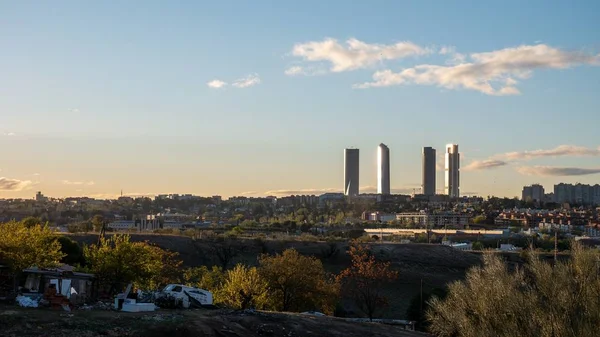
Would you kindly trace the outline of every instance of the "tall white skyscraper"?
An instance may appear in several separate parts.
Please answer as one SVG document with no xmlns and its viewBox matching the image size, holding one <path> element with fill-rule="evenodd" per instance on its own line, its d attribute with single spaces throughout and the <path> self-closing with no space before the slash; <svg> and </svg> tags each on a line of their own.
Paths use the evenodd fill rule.
<svg viewBox="0 0 600 337">
<path fill-rule="evenodd" d="M 460 155 L 457 144 L 447 144 L 445 154 L 445 194 L 453 198 L 456 198 L 460 196 L 459 183 L 460 185 Z"/>
<path fill-rule="evenodd" d="M 344 194 L 347 196 L 357 196 L 359 193 L 359 149 L 344 149 Z"/>
<path fill-rule="evenodd" d="M 390 194 L 390 150 L 385 144 L 381 143 L 378 147 L 377 156 L 377 194 Z"/>
</svg>

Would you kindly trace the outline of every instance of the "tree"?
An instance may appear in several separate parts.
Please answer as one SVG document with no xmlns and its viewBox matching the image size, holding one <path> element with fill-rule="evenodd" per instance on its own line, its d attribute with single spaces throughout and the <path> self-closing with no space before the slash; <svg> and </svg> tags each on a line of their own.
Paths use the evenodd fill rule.
<svg viewBox="0 0 600 337">
<path fill-rule="evenodd" d="M 430 331 L 439 336 L 526 336 L 558 337 L 567 336 L 597 336 L 600 325 L 600 275 L 598 271 L 600 254 L 596 251 L 583 249 L 579 244 L 573 244 L 569 260 L 552 264 L 542 261 L 531 253 L 528 257 L 529 261 L 523 268 L 510 272 L 501 257 L 492 253 L 484 254 L 484 265 L 475 267 L 469 270 L 464 281 L 458 281 L 450 285 L 446 300 L 435 298 L 431 300 L 431 307 L 427 315 L 431 323 Z"/>
<path fill-rule="evenodd" d="M 29 228 L 33 227 L 37 225 L 41 225 L 42 223 L 41 219 L 37 217 L 34 217 L 30 216 L 21 220 L 21 222 L 25 227 Z"/>
<path fill-rule="evenodd" d="M 224 274 L 222 269 L 214 265 L 211 270 L 204 266 L 199 267 L 187 268 L 184 272 L 184 281 L 186 285 L 203 289 L 211 291 L 214 294 L 220 289 L 224 281 Z M 215 302 L 219 299 L 215 298 Z"/>
<path fill-rule="evenodd" d="M 227 269 L 235 257 L 236 258 L 244 249 L 245 251 L 245 246 L 241 245 L 237 240 L 227 238 L 219 237 L 213 241 L 209 243 L 209 248 L 216 263 L 220 265 L 223 270 Z"/>
<path fill-rule="evenodd" d="M 473 223 L 476 224 L 484 224 L 486 222 L 487 218 L 485 215 L 479 215 L 474 218 L 473 219 Z"/>
<path fill-rule="evenodd" d="M 478 241 L 477 241 L 472 244 L 472 250 L 476 250 L 479 251 L 484 249 L 484 244 L 482 242 Z"/>
<path fill-rule="evenodd" d="M 94 229 L 94 231 L 99 232 L 101 231 L 104 225 L 104 217 L 101 215 L 95 215 L 91 220 L 92 225 Z"/>
<path fill-rule="evenodd" d="M 338 300 L 339 286 L 335 280 L 326 274 L 320 261 L 313 257 L 302 256 L 295 249 L 287 249 L 282 254 L 272 255 L 260 255 L 258 272 L 268 283 L 273 302 L 274 309 L 278 311 L 293 311 L 320 310 L 326 313 L 332 313 Z"/>
<path fill-rule="evenodd" d="M 70 265 L 81 265 L 85 264 L 85 259 L 83 255 L 83 250 L 77 242 L 66 236 L 59 236 L 57 239 L 61 246 L 61 252 L 66 255 L 62 258 L 61 262 Z"/>
<path fill-rule="evenodd" d="M 84 246 L 84 255 L 88 264 L 88 270 L 96 275 L 100 287 L 110 295 L 115 293 L 123 288 L 129 283 L 133 283 L 137 288 L 146 289 L 155 289 L 178 279 L 178 269 L 182 262 L 176 259 L 177 253 L 169 252 L 146 242 L 131 242 L 129 235 L 114 235 L 109 238 L 101 237 L 98 245 Z"/>
<path fill-rule="evenodd" d="M 358 307 L 372 320 L 376 312 L 380 309 L 388 305 L 387 298 L 383 295 L 382 288 L 385 284 L 397 279 L 398 273 L 390 270 L 390 263 L 378 261 L 371 253 L 366 245 L 363 245 L 355 241 L 351 244 L 349 253 L 352 260 L 351 266 L 340 273 L 338 278 L 344 291 L 353 298 Z"/>
<path fill-rule="evenodd" d="M 222 303 L 234 309 L 245 309 L 250 308 L 263 309 L 267 306 L 269 298 L 269 289 L 268 284 L 264 278 L 260 275 L 256 267 L 247 267 L 241 264 L 237 264 L 233 269 L 226 272 L 223 286 L 218 292 L 217 296 Z"/>
<path fill-rule="evenodd" d="M 48 226 L 38 224 L 28 228 L 23 222 L 18 222 L 12 221 L 0 225 L 0 260 L 7 264 L 12 272 L 19 273 L 24 269 L 34 266 L 41 268 L 56 267 L 65 254 L 61 252 L 61 244 L 57 241 L 56 236 Z"/>
</svg>

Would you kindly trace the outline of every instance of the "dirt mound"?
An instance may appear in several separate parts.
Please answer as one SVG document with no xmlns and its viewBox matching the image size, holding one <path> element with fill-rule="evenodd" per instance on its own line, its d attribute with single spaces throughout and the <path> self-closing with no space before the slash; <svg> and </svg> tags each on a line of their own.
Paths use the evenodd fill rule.
<svg viewBox="0 0 600 337">
<path fill-rule="evenodd" d="M 372 323 L 357 323 L 335 318 L 282 313 L 220 310 L 213 311 L 199 310 L 176 311 L 162 310 L 151 313 L 126 313 L 110 311 L 74 311 L 68 314 L 62 312 L 43 309 L 25 309 L 12 306 L 8 307 L 0 307 L 0 336 L 84 336 L 88 337 L 103 336 L 144 336 L 148 337 L 169 336 L 189 337 L 196 336 L 234 337 L 251 336 L 286 336 L 290 337 L 317 336 L 363 336 L 398 337 L 429 336 L 426 334 L 405 330 L 401 327 Z"/>
</svg>

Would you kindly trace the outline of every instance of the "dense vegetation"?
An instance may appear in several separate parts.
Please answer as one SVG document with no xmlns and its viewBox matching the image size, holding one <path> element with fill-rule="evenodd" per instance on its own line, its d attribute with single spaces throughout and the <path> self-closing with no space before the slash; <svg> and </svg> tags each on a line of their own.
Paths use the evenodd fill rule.
<svg viewBox="0 0 600 337">
<path fill-rule="evenodd" d="M 467 274 L 466 280 L 453 283 L 449 287 L 448 295 L 445 299 L 435 298 L 431 300 L 428 318 L 431 324 L 430 331 L 440 336 L 549 336 L 557 337 L 566 336 L 597 336 L 600 328 L 600 253 L 596 250 L 585 249 L 577 244 L 573 244 L 569 260 L 552 264 L 540 260 L 531 253 L 528 263 L 515 271 L 510 271 L 500 256 L 489 253 L 484 256 L 484 265 L 470 270 Z"/>
</svg>

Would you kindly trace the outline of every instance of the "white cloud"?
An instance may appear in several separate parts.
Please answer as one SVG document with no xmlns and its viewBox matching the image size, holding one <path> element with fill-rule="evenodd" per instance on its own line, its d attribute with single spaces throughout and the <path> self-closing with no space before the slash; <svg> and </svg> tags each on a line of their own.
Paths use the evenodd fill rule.
<svg viewBox="0 0 600 337">
<path fill-rule="evenodd" d="M 6 136 L 15 136 L 17 135 L 13 132 L 4 132 L 3 135 Z"/>
<path fill-rule="evenodd" d="M 466 171 L 491 169 L 494 168 L 508 165 L 516 161 L 532 160 L 538 158 L 550 157 L 571 156 L 575 157 L 586 156 L 600 156 L 600 148 L 590 148 L 572 145 L 560 145 L 552 149 L 542 149 L 527 151 L 521 151 L 509 152 L 495 155 L 485 160 L 475 160 L 463 168 Z"/>
<path fill-rule="evenodd" d="M 34 173 L 31 175 L 36 176 L 40 176 L 40 173 Z"/>
<path fill-rule="evenodd" d="M 302 67 L 298 66 L 293 66 L 287 69 L 286 69 L 284 73 L 289 76 L 304 75 L 304 70 Z"/>
<path fill-rule="evenodd" d="M 80 109 L 76 108 L 71 108 L 69 111 L 73 113 L 79 113 L 80 111 Z"/>
<path fill-rule="evenodd" d="M 308 62 L 327 62 L 331 64 L 331 72 L 340 72 L 354 70 L 371 66 L 386 60 L 393 60 L 413 56 L 426 54 L 431 52 L 429 49 L 421 47 L 409 41 L 400 42 L 388 45 L 382 44 L 369 44 L 354 38 L 347 39 L 345 45 L 340 43 L 335 39 L 327 38 L 322 41 L 312 41 L 304 43 L 299 43 L 294 46 L 291 53 L 294 56 L 299 57 Z"/>
<path fill-rule="evenodd" d="M 600 173 L 600 168 L 586 168 L 564 167 L 535 166 L 526 166 L 517 168 L 518 172 L 525 175 L 544 176 L 576 176 L 596 174 Z"/>
<path fill-rule="evenodd" d="M 257 85 L 261 83 L 260 77 L 256 74 L 251 74 L 247 76 L 246 77 L 235 80 L 232 85 L 237 88 L 245 88 Z"/>
<path fill-rule="evenodd" d="M 475 160 L 463 168 L 465 171 L 469 171 L 482 170 L 495 168 L 508 165 L 509 164 L 505 161 L 497 160 Z"/>
<path fill-rule="evenodd" d="M 81 185 L 90 186 L 95 185 L 95 182 L 93 181 L 86 181 L 88 182 L 82 181 L 74 181 L 64 180 L 61 182 L 65 185 L 76 185 L 80 186 Z"/>
<path fill-rule="evenodd" d="M 592 55 L 582 52 L 565 51 L 542 44 L 537 45 L 524 45 L 513 48 L 508 48 L 490 52 L 470 54 L 471 62 L 447 66 L 424 64 L 394 72 L 388 69 L 374 73 L 373 81 L 354 85 L 354 88 L 361 88 L 382 87 L 406 84 L 433 85 L 448 89 L 465 89 L 478 91 L 490 95 L 515 95 L 520 93 L 516 87 L 517 79 L 529 79 L 534 69 L 564 69 L 583 64 L 594 65 L 600 65 L 600 55 Z"/>
<path fill-rule="evenodd" d="M 456 51 L 456 47 L 452 46 L 444 46 L 439 50 L 439 54 L 444 55 L 448 55 L 452 57 L 446 62 L 446 64 L 450 64 L 452 65 L 464 63 L 466 59 L 466 55 L 459 53 Z"/>
<path fill-rule="evenodd" d="M 4 177 L 0 177 L 0 191 L 21 191 L 26 189 L 33 185 L 34 183 L 28 180 L 24 180 L 12 179 Z"/>
<path fill-rule="evenodd" d="M 313 76 L 322 75 L 328 72 L 327 71 L 327 70 L 321 67 L 307 66 L 291 66 L 284 71 L 284 74 L 290 76 Z"/>
<path fill-rule="evenodd" d="M 228 84 L 226 82 L 216 79 L 207 83 L 207 84 L 210 88 L 219 89 L 224 87 Z"/>
<path fill-rule="evenodd" d="M 500 156 L 509 160 L 530 159 L 542 157 L 574 156 L 600 156 L 600 147 L 595 149 L 578 146 L 568 145 L 560 145 L 553 149 L 547 150 L 540 149 L 531 151 L 511 152 L 500 155 Z"/>
</svg>

